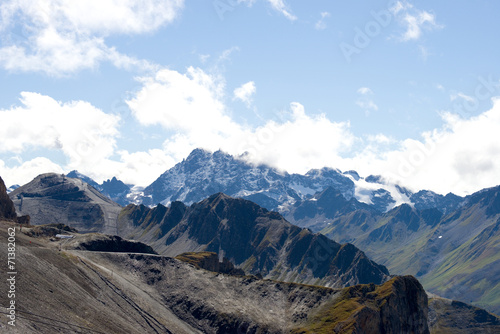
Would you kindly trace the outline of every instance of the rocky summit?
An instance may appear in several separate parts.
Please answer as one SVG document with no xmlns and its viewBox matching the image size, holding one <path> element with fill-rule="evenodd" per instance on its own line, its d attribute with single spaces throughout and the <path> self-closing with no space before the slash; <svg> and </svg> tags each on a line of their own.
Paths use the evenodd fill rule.
<svg viewBox="0 0 500 334">
<path fill-rule="evenodd" d="M 102 194 L 93 187 L 79 179 L 67 177 L 59 174 L 50 173 L 40 175 L 29 183 L 8 194 L 13 202 L 18 213 L 30 215 L 32 224 L 37 225 L 55 223 L 65 224 L 84 232 L 99 232 L 111 234 L 116 234 L 116 219 L 122 207 Z"/>
</svg>

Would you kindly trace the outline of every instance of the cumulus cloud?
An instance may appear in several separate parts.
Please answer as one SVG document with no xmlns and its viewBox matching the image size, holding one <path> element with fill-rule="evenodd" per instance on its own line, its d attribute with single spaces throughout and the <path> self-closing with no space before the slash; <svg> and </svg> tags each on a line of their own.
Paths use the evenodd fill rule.
<svg viewBox="0 0 500 334">
<path fill-rule="evenodd" d="M 30 181 L 36 176 L 41 173 L 51 173 L 49 172 L 64 174 L 62 167 L 46 158 L 42 157 L 38 157 L 31 160 L 17 165 L 13 167 L 7 167 L 4 161 L 0 159 L 0 174 L 2 177 L 8 188 L 9 187 L 16 184 L 20 185 L 24 185 Z"/>
<path fill-rule="evenodd" d="M 296 102 L 292 102 L 288 114 L 290 118 L 279 123 L 271 121 L 251 132 L 240 145 L 240 151 L 248 152 L 247 159 L 254 162 L 268 164 L 289 172 L 304 173 L 313 168 L 320 168 L 324 166 L 342 166 L 342 155 L 348 153 L 358 139 L 350 132 L 350 122 L 331 122 L 324 114 L 314 115 L 306 114 L 304 106 Z"/>
<path fill-rule="evenodd" d="M 253 96 L 256 92 L 256 87 L 254 82 L 250 81 L 237 88 L 233 91 L 234 97 L 234 99 L 236 99 L 240 100 L 245 103 L 249 108 L 252 103 L 252 98 Z"/>
<path fill-rule="evenodd" d="M 253 163 L 265 163 L 284 170 L 302 173 L 312 168 L 327 166 L 339 168 L 343 170 L 356 169 L 361 175 L 380 174 L 393 181 L 417 190 L 425 188 L 444 193 L 451 191 L 462 194 L 490 186 L 500 170 L 500 146 L 495 137 L 500 131 L 500 103 L 496 100 L 493 108 L 477 117 L 465 119 L 450 113 L 443 113 L 443 127 L 422 134 L 422 139 L 395 140 L 383 134 L 370 135 L 361 137 L 352 133 L 349 122 L 333 122 L 324 115 L 309 115 L 298 101 L 291 103 L 288 110 L 284 110 L 280 121 L 269 121 L 257 128 L 252 128 L 236 123 L 231 117 L 224 104 L 224 86 L 217 82 L 216 77 L 198 69 L 190 68 L 185 75 L 168 69 L 153 78 L 143 79 L 143 88 L 128 102 L 138 121 L 145 125 L 158 124 L 175 133 L 165 140 L 163 151 L 175 161 L 179 161 L 186 157 L 193 148 L 202 147 L 213 151 L 221 149 L 235 156 L 245 153 L 244 158 Z M 361 87 L 358 91 L 360 98 L 370 97 L 375 94 L 367 87 Z M 193 96 L 185 96 L 175 89 L 179 84 L 184 92 L 190 92 Z M 371 107 L 375 111 L 376 105 Z"/>
<path fill-rule="evenodd" d="M 57 101 L 50 97 L 35 93 L 23 92 L 20 99 L 21 105 L 7 110 L 0 110 L 0 124 L 2 124 L 2 132 L 0 132 L 0 153 L 22 153 L 29 150 L 46 149 L 62 151 L 68 160 L 67 167 L 93 168 L 113 154 L 116 144 L 116 138 L 119 134 L 118 127 L 120 120 L 119 116 L 107 114 L 83 101 L 74 101 L 65 103 Z M 21 169 L 26 172 L 26 166 Z"/>
<path fill-rule="evenodd" d="M 142 152 L 131 152 L 118 148 L 120 117 L 105 113 L 84 101 L 61 102 L 40 94 L 22 93 L 20 106 L 0 111 L 0 122 L 4 130 L 0 133 L 0 154 L 19 154 L 39 148 L 61 151 L 67 159 L 67 163 L 61 167 L 45 158 L 38 158 L 25 162 L 0 161 L 0 173 L 10 184 L 27 182 L 41 172 L 66 172 L 77 169 L 99 181 L 115 176 L 129 183 L 146 186 L 167 169 L 183 159 L 195 148 L 201 147 L 213 151 L 220 149 L 254 163 L 264 163 L 291 172 L 305 173 L 311 168 L 334 167 L 343 170 L 356 170 L 362 175 L 379 174 L 392 181 L 415 190 L 428 189 L 442 193 L 454 192 L 462 195 L 497 184 L 500 171 L 500 144 L 497 139 L 500 132 L 500 99 L 493 99 L 493 108 L 475 117 L 466 118 L 447 112 L 442 113 L 443 127 L 422 133 L 422 138 L 399 140 L 380 134 L 357 136 L 352 131 L 349 122 L 334 122 L 322 114 L 308 114 L 303 105 L 295 101 L 278 115 L 279 120 L 268 121 L 257 127 L 239 124 L 232 117 L 225 104 L 225 86 L 223 80 L 198 68 L 188 68 L 184 73 L 166 69 L 158 71 L 155 76 L 140 78 L 141 86 L 127 102 L 140 127 L 159 126 L 165 128 L 162 147 Z M 367 86 L 358 91 L 361 97 L 372 97 L 373 93 Z"/>
<path fill-rule="evenodd" d="M 170 155 L 162 149 L 151 149 L 151 150 L 140 152 L 130 152 L 123 150 L 117 151 L 120 157 L 119 161 L 115 164 L 112 175 L 106 175 L 102 173 L 97 173 L 95 178 L 105 179 L 115 176 L 121 180 L 135 185 L 144 186 L 151 184 L 155 180 L 167 169 L 173 166 L 177 161 Z M 88 171 L 89 175 L 96 171 Z"/>
<path fill-rule="evenodd" d="M 30 147 L 53 149 L 60 149 L 73 160 L 78 161 L 88 158 L 93 159 L 107 156 L 112 153 L 115 142 L 115 138 L 118 134 L 117 126 L 120 119 L 118 116 L 106 114 L 84 101 L 76 101 L 65 103 L 59 102 L 48 96 L 35 93 L 22 92 L 20 101 L 22 106 L 6 110 L 0 110 L 0 120 L 3 130 L 0 134 L 1 147 L 0 152 L 21 152 Z"/>
<path fill-rule="evenodd" d="M 43 72 L 56 76 L 66 75 L 83 69 L 96 68 L 100 62 L 107 61 L 121 68 L 130 68 L 151 69 L 155 67 L 147 62 L 120 53 L 113 47 L 106 44 L 106 37 L 118 34 L 139 34 L 153 31 L 174 20 L 183 6 L 183 0 L 149 0 L 145 1 L 133 0 L 94 0 L 82 1 L 60 0 L 7 0 L 0 5 L 2 44 L 0 51 L 0 63 L 6 70 Z M 22 25 L 20 30 L 18 24 Z"/>
<path fill-rule="evenodd" d="M 476 117 L 465 119 L 455 114 L 449 113 L 442 113 L 444 127 L 423 133 L 421 139 L 407 139 L 400 142 L 399 149 L 377 152 L 365 150 L 350 161 L 362 173 L 377 173 L 383 175 L 388 179 L 414 189 L 429 189 L 444 194 L 451 192 L 461 195 L 499 184 L 498 177 L 500 170 L 500 144 L 497 139 L 497 133 L 500 133 L 500 99 L 495 98 L 491 109 Z"/>
<path fill-rule="evenodd" d="M 154 77 L 142 78 L 143 86 L 132 99 L 127 102 L 138 121 L 144 125 L 161 125 L 167 130 L 176 132 L 164 141 L 164 150 L 178 161 L 186 157 L 194 148 L 201 147 L 214 151 L 220 149 L 235 155 L 245 154 L 250 161 L 261 163 L 269 163 L 279 168 L 303 172 L 310 168 L 329 162 L 333 163 L 339 160 L 339 152 L 345 152 L 356 140 L 349 130 L 350 124 L 345 122 L 332 122 L 323 115 L 310 116 L 306 114 L 303 106 L 298 103 L 292 103 L 289 110 L 284 111 L 285 118 L 280 122 L 270 121 L 257 128 L 246 127 L 235 122 L 230 116 L 224 105 L 223 84 L 217 81 L 217 76 L 208 74 L 201 69 L 189 68 L 185 74 L 170 70 L 162 70 Z"/>
<path fill-rule="evenodd" d="M 183 159 L 197 144 L 209 149 L 218 149 L 221 142 L 242 133 L 242 128 L 230 118 L 223 101 L 225 87 L 224 82 L 215 75 L 211 75 L 198 68 L 189 67 L 185 75 L 173 70 L 165 69 L 158 71 L 154 77 L 145 77 L 141 79 L 142 87 L 127 103 L 133 114 L 142 125 L 160 125 L 175 134 L 164 142 L 164 148 L 177 159 Z"/>
<path fill-rule="evenodd" d="M 418 9 L 408 2 L 406 1 L 396 1 L 390 9 L 391 13 L 395 16 L 400 25 L 404 28 L 404 32 L 398 37 L 401 41 L 408 41 L 420 39 L 424 30 L 430 31 L 444 27 L 436 21 L 436 16 L 428 11 Z M 422 51 L 427 49 L 421 49 Z"/>
</svg>

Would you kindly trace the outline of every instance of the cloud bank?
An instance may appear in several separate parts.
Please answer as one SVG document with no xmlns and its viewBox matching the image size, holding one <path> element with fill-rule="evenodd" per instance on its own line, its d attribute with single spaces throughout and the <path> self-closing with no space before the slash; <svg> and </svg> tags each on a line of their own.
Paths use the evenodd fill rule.
<svg viewBox="0 0 500 334">
<path fill-rule="evenodd" d="M 309 169 L 327 166 L 346 170 L 355 169 L 362 175 L 379 174 L 392 181 L 414 189 L 429 189 L 442 193 L 453 192 L 462 195 L 500 183 L 500 143 L 497 139 L 500 128 L 500 98 L 492 98 L 492 108 L 475 117 L 467 118 L 445 111 L 441 113 L 443 124 L 441 128 L 422 133 L 420 138 L 397 140 L 383 134 L 355 135 L 348 122 L 334 122 L 322 114 L 308 114 L 304 106 L 297 102 L 292 102 L 289 107 L 275 115 L 275 119 L 256 127 L 240 124 L 234 120 L 226 102 L 227 89 L 221 77 L 191 66 L 183 73 L 168 69 L 159 70 L 155 75 L 139 78 L 140 88 L 126 101 L 134 117 L 131 121 L 146 129 L 151 126 L 160 126 L 165 130 L 162 147 L 143 152 L 129 152 L 117 146 L 122 121 L 120 116 L 106 113 L 84 101 L 61 102 L 40 94 L 25 92 L 21 94 L 20 105 L 0 112 L 0 122 L 4 128 L 0 135 L 0 153 L 20 154 L 40 149 L 62 152 L 68 161 L 62 167 L 43 157 L 15 163 L 0 160 L 0 173 L 11 184 L 28 182 L 39 173 L 51 171 L 59 172 L 77 169 L 99 181 L 116 176 L 129 183 L 145 186 L 152 182 L 164 171 L 183 159 L 195 148 L 203 148 L 213 151 L 221 149 L 231 154 L 241 156 L 253 163 L 264 163 L 289 172 L 306 173 Z M 373 92 L 366 86 L 357 91 L 361 97 L 372 96 Z"/>
<path fill-rule="evenodd" d="M 0 31 L 2 43 L 0 50 L 0 66 L 11 71 L 25 71 L 42 72 L 52 76 L 64 76 L 85 69 L 94 69 L 103 61 L 109 62 L 120 68 L 130 68 L 149 69 L 155 67 L 146 61 L 136 59 L 121 53 L 106 43 L 106 38 L 113 35 L 140 34 L 151 32 L 173 21 L 178 15 L 183 6 L 183 0 L 91 0 L 82 1 L 62 0 L 6 0 L 0 6 Z"/>
</svg>

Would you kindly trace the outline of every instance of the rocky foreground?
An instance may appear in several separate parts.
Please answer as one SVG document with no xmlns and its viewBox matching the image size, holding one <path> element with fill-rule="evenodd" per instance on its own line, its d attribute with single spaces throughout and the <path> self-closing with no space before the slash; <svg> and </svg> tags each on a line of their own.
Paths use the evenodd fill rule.
<svg viewBox="0 0 500 334">
<path fill-rule="evenodd" d="M 429 309 L 427 295 L 418 281 L 411 276 L 395 277 L 382 285 L 364 284 L 342 289 L 337 289 L 260 279 L 256 276 L 239 276 L 201 269 L 200 265 L 215 269 L 228 268 L 224 262 L 214 266 L 213 254 L 207 253 L 197 256 L 193 253 L 184 255 L 184 260 L 145 253 L 124 253 L 128 246 L 126 239 L 120 242 L 121 248 L 109 242 L 109 236 L 85 235 L 63 230 L 58 232 L 75 236 L 70 239 L 59 239 L 50 234 L 32 233 L 32 228 L 24 227 L 19 231 L 19 224 L 3 221 L 0 225 L 0 248 L 6 249 L 8 228 L 16 228 L 16 261 L 18 268 L 16 287 L 16 327 L 9 326 L 6 321 L 1 321 L 0 333 L 42 333 L 90 331 L 106 333 L 351 333 L 438 333 L 441 325 L 449 329 L 450 323 L 441 318 L 456 311 L 457 305 L 440 305 L 438 310 Z M 500 328 L 500 319 L 486 312 L 488 317 L 481 319 L 462 311 L 460 320 L 473 328 L 475 333 L 492 333 Z M 101 245 L 100 251 L 76 250 L 83 245 L 90 247 Z M 0 294 L 1 305 L 6 305 L 7 294 L 3 285 Z M 0 252 L 0 263 L 6 263 L 6 252 Z M 432 314 L 433 327 L 429 329 L 429 314 Z M 105 248 L 106 240 L 115 250 Z M 461 325 L 455 320 L 452 329 Z M 0 308 L 0 312 L 7 313 L 7 308 Z"/>
</svg>

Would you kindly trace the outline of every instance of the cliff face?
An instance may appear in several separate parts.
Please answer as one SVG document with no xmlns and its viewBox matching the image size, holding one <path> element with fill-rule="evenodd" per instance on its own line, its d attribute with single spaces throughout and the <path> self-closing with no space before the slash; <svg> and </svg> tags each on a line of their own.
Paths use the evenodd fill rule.
<svg viewBox="0 0 500 334">
<path fill-rule="evenodd" d="M 13 202 L 12 202 L 7 193 L 6 187 L 2 178 L 0 176 L 0 218 L 11 220 L 16 220 L 17 216 Z"/>
<path fill-rule="evenodd" d="M 419 282 L 413 276 L 398 276 L 380 286 L 372 284 L 354 286 L 344 289 L 340 297 L 333 300 L 324 306 L 310 319 L 307 325 L 294 331 L 295 334 L 348 333 L 357 333 L 372 334 L 383 333 L 392 334 L 407 333 L 424 334 L 429 333 L 427 318 L 427 296 Z"/>
</svg>

